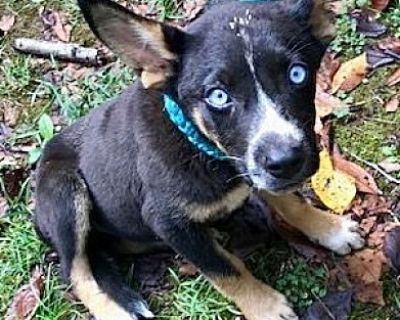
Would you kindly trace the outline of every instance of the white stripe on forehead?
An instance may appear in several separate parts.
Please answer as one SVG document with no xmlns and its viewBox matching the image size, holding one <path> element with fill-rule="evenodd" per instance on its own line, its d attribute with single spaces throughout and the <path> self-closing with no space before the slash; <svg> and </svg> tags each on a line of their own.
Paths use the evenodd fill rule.
<svg viewBox="0 0 400 320">
<path fill-rule="evenodd" d="M 257 78 L 253 56 L 253 51 L 250 45 L 250 50 L 246 50 L 245 57 L 247 63 L 254 80 L 257 93 L 258 109 L 260 111 L 259 116 L 254 120 L 250 134 L 248 151 L 246 157 L 246 162 L 250 171 L 255 170 L 258 166 L 255 160 L 255 152 L 258 146 L 261 142 L 263 138 L 271 134 L 281 137 L 282 143 L 288 140 L 288 143 L 299 142 L 304 138 L 302 131 L 293 123 L 284 118 L 280 111 L 280 107 L 276 105 L 270 97 L 266 94 Z M 253 177 L 252 180 L 257 180 L 257 177 Z M 262 185 L 263 181 L 259 183 Z"/>
<path fill-rule="evenodd" d="M 254 80 L 257 93 L 257 98 L 259 106 L 263 111 L 259 120 L 258 121 L 259 123 L 256 136 L 261 136 L 268 133 L 276 133 L 277 135 L 289 137 L 295 140 L 300 141 L 303 137 L 303 135 L 299 128 L 293 123 L 285 119 L 279 110 L 279 108 L 265 92 L 257 78 L 254 62 L 253 51 L 251 44 L 246 47 L 245 58 Z"/>
</svg>

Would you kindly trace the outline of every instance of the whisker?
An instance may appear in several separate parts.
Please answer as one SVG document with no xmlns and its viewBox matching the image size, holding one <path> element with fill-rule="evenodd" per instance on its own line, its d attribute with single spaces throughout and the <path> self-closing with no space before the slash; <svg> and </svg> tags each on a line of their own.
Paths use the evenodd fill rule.
<svg viewBox="0 0 400 320">
<path fill-rule="evenodd" d="M 250 173 L 240 173 L 242 174 L 238 174 L 226 180 L 227 184 L 228 183 L 236 179 L 245 177 L 249 177 L 250 175 Z"/>
</svg>

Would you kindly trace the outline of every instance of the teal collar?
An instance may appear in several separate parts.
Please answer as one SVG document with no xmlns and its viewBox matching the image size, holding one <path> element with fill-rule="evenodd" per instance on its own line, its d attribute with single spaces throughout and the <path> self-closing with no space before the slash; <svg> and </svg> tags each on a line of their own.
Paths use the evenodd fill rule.
<svg viewBox="0 0 400 320">
<path fill-rule="evenodd" d="M 164 109 L 166 113 L 171 121 L 179 130 L 185 136 L 187 140 L 191 142 L 196 148 L 209 156 L 214 158 L 218 160 L 226 160 L 226 154 L 221 150 L 213 143 L 204 137 L 200 132 L 192 121 L 185 115 L 183 111 L 177 103 L 167 94 L 163 94 L 164 105 Z"/>
</svg>

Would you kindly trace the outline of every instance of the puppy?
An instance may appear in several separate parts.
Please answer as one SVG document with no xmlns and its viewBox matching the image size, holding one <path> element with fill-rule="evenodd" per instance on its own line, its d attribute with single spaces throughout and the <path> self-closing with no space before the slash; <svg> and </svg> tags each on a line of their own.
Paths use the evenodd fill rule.
<svg viewBox="0 0 400 320">
<path fill-rule="evenodd" d="M 185 31 L 138 16 L 109 0 L 79 0 L 80 7 L 93 32 L 109 47 L 137 71 L 141 78 L 115 99 L 96 109 L 52 139 L 46 146 L 38 171 L 36 220 L 40 232 L 58 251 L 65 280 L 71 284 L 76 295 L 98 320 L 129 320 L 154 317 L 145 301 L 126 284 L 110 259 L 111 245 L 122 244 L 134 253 L 164 243 L 193 263 L 222 294 L 236 303 L 248 320 L 298 319 L 284 296 L 253 277 L 240 260 L 225 250 L 209 236 L 205 223 L 218 219 L 243 206 L 253 187 L 290 223 L 321 244 L 342 254 L 364 245 L 353 222 L 313 209 L 291 192 L 315 172 L 318 166 L 317 144 L 313 131 L 315 114 L 314 99 L 316 73 L 325 47 L 321 43 L 320 14 L 312 0 L 265 2 L 232 2 L 213 6 L 189 26 Z"/>
</svg>

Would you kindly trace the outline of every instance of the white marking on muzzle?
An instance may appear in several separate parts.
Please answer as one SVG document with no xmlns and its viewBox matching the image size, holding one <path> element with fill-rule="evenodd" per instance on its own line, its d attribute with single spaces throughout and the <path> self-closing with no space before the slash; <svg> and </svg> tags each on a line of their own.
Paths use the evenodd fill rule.
<svg viewBox="0 0 400 320">
<path fill-rule="evenodd" d="M 250 42 L 247 42 L 245 57 L 254 79 L 257 92 L 257 100 L 261 111 L 259 116 L 253 125 L 252 133 L 256 133 L 253 136 L 249 137 L 249 146 L 246 158 L 246 160 L 249 171 L 254 171 L 258 168 L 254 158 L 255 150 L 263 138 L 271 134 L 281 137 L 282 142 L 286 141 L 297 142 L 301 142 L 305 136 L 296 124 L 287 120 L 280 111 L 280 107 L 276 105 L 263 89 L 257 78 L 254 65 L 253 52 L 252 48 L 247 44 Z"/>
</svg>

